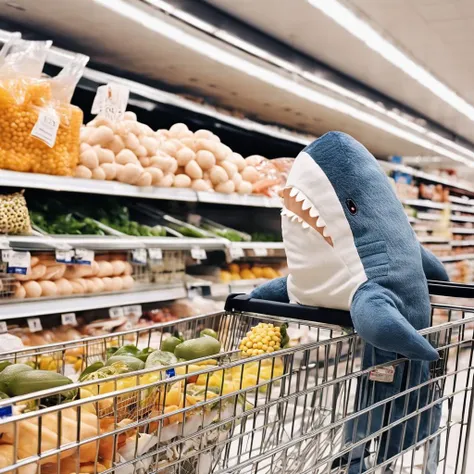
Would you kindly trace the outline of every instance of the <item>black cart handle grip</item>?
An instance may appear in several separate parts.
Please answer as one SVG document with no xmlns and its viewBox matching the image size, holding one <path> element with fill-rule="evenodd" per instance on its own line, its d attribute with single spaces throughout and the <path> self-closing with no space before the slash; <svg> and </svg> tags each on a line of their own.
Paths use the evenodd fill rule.
<svg viewBox="0 0 474 474">
<path fill-rule="evenodd" d="M 474 285 L 456 283 L 440 281 L 428 280 L 429 293 L 433 296 L 442 296 L 460 298 L 470 298 L 474 299 Z"/>
<path fill-rule="evenodd" d="M 257 299 L 253 298 L 246 294 L 230 294 L 227 298 L 225 306 L 225 311 L 255 313 L 286 318 L 287 319 L 294 319 L 352 328 L 353 324 L 349 311 L 347 311 L 314 307 L 296 304 L 283 303 Z"/>
</svg>

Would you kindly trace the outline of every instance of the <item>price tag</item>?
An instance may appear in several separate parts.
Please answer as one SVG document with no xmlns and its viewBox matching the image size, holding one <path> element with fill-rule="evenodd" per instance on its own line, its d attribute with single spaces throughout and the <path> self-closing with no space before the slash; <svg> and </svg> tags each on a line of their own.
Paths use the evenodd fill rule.
<svg viewBox="0 0 474 474">
<path fill-rule="evenodd" d="M 55 145 L 57 133 L 59 127 L 60 121 L 59 116 L 53 108 L 42 108 L 39 112 L 37 120 L 31 132 L 31 136 L 35 137 L 43 142 L 52 149 Z"/>
<path fill-rule="evenodd" d="M 78 264 L 87 265 L 91 265 L 94 260 L 95 254 L 93 250 L 83 249 L 76 249 L 74 252 L 73 263 Z"/>
<path fill-rule="evenodd" d="M 245 255 L 244 250 L 240 247 L 235 246 L 231 246 L 229 250 L 230 256 L 232 260 L 236 260 L 244 257 Z"/>
<path fill-rule="evenodd" d="M 55 254 L 55 258 L 57 262 L 62 263 L 69 264 L 73 263 L 75 254 L 76 253 L 72 250 L 56 250 Z"/>
<path fill-rule="evenodd" d="M 129 94 L 129 89 L 122 85 L 114 84 L 110 83 L 99 87 L 94 100 L 91 111 L 92 114 L 102 116 L 114 122 L 122 120 L 125 113 L 128 102 Z"/>
<path fill-rule="evenodd" d="M 176 375 L 175 370 L 174 368 L 170 368 L 165 371 L 166 375 L 166 378 L 171 378 L 175 376 Z"/>
<path fill-rule="evenodd" d="M 148 255 L 150 259 L 150 260 L 161 261 L 163 258 L 163 254 L 162 249 L 158 248 L 149 248 L 148 251 Z"/>
<path fill-rule="evenodd" d="M 113 307 L 109 308 L 109 317 L 112 319 L 119 319 L 124 317 L 124 311 L 122 307 Z"/>
<path fill-rule="evenodd" d="M 253 249 L 255 256 L 260 257 L 264 257 L 268 256 L 268 249 L 263 247 L 257 247 Z"/>
<path fill-rule="evenodd" d="M 43 328 L 42 327 L 41 319 L 39 318 L 29 318 L 27 321 L 27 322 L 30 332 L 35 332 L 42 331 Z"/>
<path fill-rule="evenodd" d="M 382 383 L 392 383 L 394 379 L 395 373 L 395 367 L 391 366 L 386 367 L 380 367 L 376 368 L 370 372 L 369 376 L 369 380 Z"/>
<path fill-rule="evenodd" d="M 139 322 L 138 321 L 142 315 L 142 309 L 141 305 L 130 305 L 132 306 L 127 306 L 123 307 L 123 313 L 125 317 L 135 322 Z"/>
<path fill-rule="evenodd" d="M 205 250 L 200 248 L 192 248 L 191 251 L 191 255 L 193 259 L 198 260 L 203 260 L 207 259 L 207 255 Z"/>
<path fill-rule="evenodd" d="M 8 249 L 9 247 L 9 242 L 7 238 L 1 237 L 0 238 L 0 249 Z"/>
<path fill-rule="evenodd" d="M 75 313 L 67 313 L 61 315 L 62 325 L 66 325 L 77 326 L 77 321 Z"/>
<path fill-rule="evenodd" d="M 125 331 L 127 331 L 133 329 L 133 325 L 131 321 L 127 321 L 124 325 L 121 326 L 121 329 Z"/>
<path fill-rule="evenodd" d="M 1 407 L 0 410 L 0 418 L 4 418 L 11 417 L 13 414 L 13 407 L 12 405 L 8 405 L 4 407 Z"/>
<path fill-rule="evenodd" d="M 4 321 L 0 321 L 0 334 L 6 333 L 8 330 L 7 323 Z"/>
<path fill-rule="evenodd" d="M 146 249 L 137 249 L 132 251 L 132 262 L 139 265 L 146 265 L 147 261 L 147 253 Z"/>
<path fill-rule="evenodd" d="M 30 252 L 26 252 L 10 250 L 2 250 L 2 260 L 8 263 L 7 273 L 12 274 L 19 274 L 26 275 L 31 265 L 31 256 Z"/>
</svg>

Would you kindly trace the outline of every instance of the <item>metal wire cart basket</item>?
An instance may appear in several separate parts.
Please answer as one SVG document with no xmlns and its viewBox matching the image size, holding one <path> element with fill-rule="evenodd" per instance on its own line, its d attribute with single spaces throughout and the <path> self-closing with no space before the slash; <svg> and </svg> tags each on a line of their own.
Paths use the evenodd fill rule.
<svg viewBox="0 0 474 474">
<path fill-rule="evenodd" d="M 376 367 L 365 367 L 363 361 L 367 354 L 362 340 L 350 330 L 350 316 L 344 312 L 255 301 L 243 296 L 230 295 L 224 312 L 157 325 L 150 328 L 42 347 L 26 349 L 2 356 L 3 361 L 20 362 L 68 374 L 79 373 L 87 366 L 105 358 L 110 347 L 125 344 L 158 348 L 167 333 L 182 332 L 185 337 L 195 337 L 204 328 L 216 329 L 222 343 L 222 352 L 213 357 L 107 376 L 0 401 L 0 473 L 41 474 L 108 473 L 128 474 L 152 472 L 169 474 L 248 473 L 428 473 L 468 473 L 467 460 L 472 408 L 474 310 L 467 306 L 438 303 L 432 305 L 432 318 L 437 324 L 421 332 L 439 350 L 440 360 L 430 365 L 400 358 Z M 248 331 L 259 323 L 278 326 L 283 320 L 289 323 L 290 347 L 269 353 L 243 358 L 238 346 Z M 430 292 L 445 296 L 474 298 L 473 287 L 432 283 Z"/>
</svg>

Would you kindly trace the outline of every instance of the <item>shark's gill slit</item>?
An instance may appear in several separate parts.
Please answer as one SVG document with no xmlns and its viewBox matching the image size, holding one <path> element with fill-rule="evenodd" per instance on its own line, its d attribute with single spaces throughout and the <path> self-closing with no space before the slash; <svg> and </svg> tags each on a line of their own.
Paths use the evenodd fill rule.
<svg viewBox="0 0 474 474">
<path fill-rule="evenodd" d="M 310 227 L 320 233 L 329 245 L 334 246 L 327 224 L 314 204 L 307 197 L 303 192 L 294 187 L 288 187 L 283 190 L 284 205 L 281 214 L 294 222 L 300 223 L 304 229 L 308 229 Z"/>
</svg>

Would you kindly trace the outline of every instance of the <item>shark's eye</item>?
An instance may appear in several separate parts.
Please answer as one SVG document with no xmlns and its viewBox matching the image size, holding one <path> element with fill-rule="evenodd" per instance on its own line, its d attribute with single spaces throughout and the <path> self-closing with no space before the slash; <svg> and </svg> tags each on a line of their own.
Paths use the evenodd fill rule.
<svg viewBox="0 0 474 474">
<path fill-rule="evenodd" d="M 357 212 L 357 208 L 353 200 L 351 199 L 347 199 L 346 202 L 347 207 L 349 211 L 352 215 L 355 215 Z"/>
</svg>

